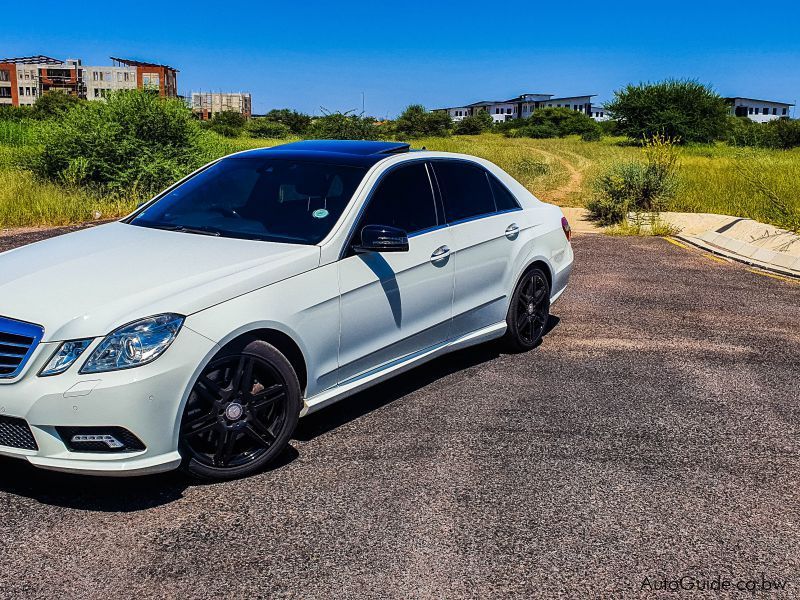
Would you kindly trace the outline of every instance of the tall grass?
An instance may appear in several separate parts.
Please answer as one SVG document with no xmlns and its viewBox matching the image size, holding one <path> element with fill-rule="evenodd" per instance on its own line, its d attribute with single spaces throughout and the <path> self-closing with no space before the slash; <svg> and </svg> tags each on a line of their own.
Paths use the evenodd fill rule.
<svg viewBox="0 0 800 600">
<path fill-rule="evenodd" d="M 109 200 L 84 188 L 73 188 L 39 180 L 28 171 L 18 169 L 0 168 L 0 229 L 18 227 L 49 225 L 54 226 L 89 221 L 97 219 L 108 219 L 122 216 L 132 211 L 136 204 L 136 200 Z"/>
</svg>

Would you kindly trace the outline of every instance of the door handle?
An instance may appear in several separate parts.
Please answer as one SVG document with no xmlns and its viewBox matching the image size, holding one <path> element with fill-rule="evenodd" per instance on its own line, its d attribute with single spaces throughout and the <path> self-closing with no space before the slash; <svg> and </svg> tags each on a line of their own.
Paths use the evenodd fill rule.
<svg viewBox="0 0 800 600">
<path fill-rule="evenodd" d="M 432 253 L 431 258 L 431 262 L 438 262 L 443 260 L 447 258 L 450 254 L 450 250 L 448 246 L 445 245 L 438 248 Z"/>
<path fill-rule="evenodd" d="M 520 231 L 520 227 L 516 223 L 512 223 L 506 228 L 505 232 L 505 236 L 510 240 L 515 239 L 518 235 Z"/>
</svg>

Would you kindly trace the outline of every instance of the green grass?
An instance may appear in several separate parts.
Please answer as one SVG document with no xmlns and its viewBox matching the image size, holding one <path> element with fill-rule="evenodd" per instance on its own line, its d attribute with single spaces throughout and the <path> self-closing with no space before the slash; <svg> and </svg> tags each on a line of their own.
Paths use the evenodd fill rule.
<svg viewBox="0 0 800 600">
<path fill-rule="evenodd" d="M 800 212 L 800 195 L 796 190 L 800 175 L 800 150 L 741 150 L 720 144 L 681 148 L 680 169 L 681 188 L 668 210 L 684 212 L 709 212 L 741 216 L 788 227 Z M 577 137 L 539 140 L 523 138 L 506 138 L 497 134 L 413 140 L 413 146 L 480 156 L 498 164 L 540 198 L 564 206 L 584 206 L 592 194 L 592 180 L 615 161 L 641 159 L 641 150 L 619 138 L 605 138 L 598 142 L 585 142 Z M 99 212 L 105 219 L 127 214 L 135 205 L 135 200 L 110 200 L 90 190 L 72 188 L 38 180 L 20 166 L 23 157 L 36 151 L 37 132 L 12 123 L 0 126 L 0 228 L 42 225 L 57 225 L 92 220 Z M 245 137 L 225 138 L 211 131 L 203 131 L 201 141 L 204 160 L 210 160 L 237 151 L 270 146 L 292 140 L 270 140 Z"/>
</svg>

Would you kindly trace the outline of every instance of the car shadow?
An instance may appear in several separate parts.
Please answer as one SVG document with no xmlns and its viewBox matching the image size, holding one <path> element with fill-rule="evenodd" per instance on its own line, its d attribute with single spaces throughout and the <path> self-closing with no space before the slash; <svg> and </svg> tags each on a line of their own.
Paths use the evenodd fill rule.
<svg viewBox="0 0 800 600">
<path fill-rule="evenodd" d="M 0 494 L 6 494 L 5 499 L 0 495 L 0 510 L 12 495 L 29 498 L 46 505 L 97 512 L 137 512 L 162 506 L 181 499 L 186 488 L 200 486 L 221 485 L 226 482 L 208 482 L 195 479 L 180 471 L 137 477 L 106 477 L 69 474 L 39 469 L 22 460 L 0 457 L 0 471 L 3 475 L 0 485 Z M 262 470 L 262 474 L 279 469 L 294 461 L 299 455 L 296 449 L 289 446 L 272 463 Z"/>
<path fill-rule="evenodd" d="M 180 471 L 130 478 L 100 477 L 69 474 L 39 469 L 22 460 L 0 457 L 0 494 L 6 494 L 6 498 L 0 497 L 0 507 L 13 496 L 27 497 L 43 504 L 97 512 L 135 512 L 159 507 L 181 499 L 185 490 L 193 486 L 224 485 L 224 482 L 204 482 L 190 477 Z M 491 361 L 507 352 L 498 340 L 448 354 L 377 385 L 302 419 L 292 438 L 304 443 L 374 411 L 453 373 Z M 300 455 L 294 447 L 288 446 L 279 457 L 264 469 L 261 474 L 279 469 L 293 462 Z M 559 323 L 559 318 L 551 315 L 545 333 L 549 334 Z"/>
<path fill-rule="evenodd" d="M 508 352 L 500 341 L 496 340 L 454 352 L 440 357 L 352 396 L 301 419 L 295 432 L 293 438 L 304 443 L 374 411 L 453 373 L 491 361 Z M 545 331 L 545 336 L 558 326 L 560 319 L 554 315 L 550 315 Z"/>
</svg>

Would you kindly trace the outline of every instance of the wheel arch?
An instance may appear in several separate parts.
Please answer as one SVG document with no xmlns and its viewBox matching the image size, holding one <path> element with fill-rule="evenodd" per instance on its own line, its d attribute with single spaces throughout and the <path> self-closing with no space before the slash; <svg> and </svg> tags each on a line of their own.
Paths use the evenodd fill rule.
<svg viewBox="0 0 800 600">
<path fill-rule="evenodd" d="M 300 384 L 301 391 L 305 396 L 308 380 L 307 362 L 304 354 L 298 343 L 287 333 L 277 329 L 266 327 L 260 327 L 240 333 L 225 342 L 217 353 L 219 355 L 229 351 L 239 351 L 252 341 L 263 341 L 277 348 L 289 361 L 296 373 Z"/>
<path fill-rule="evenodd" d="M 550 291 L 552 292 L 553 281 L 554 277 L 553 270 L 550 264 L 544 259 L 540 257 L 536 257 L 529 261 L 523 269 L 521 270 L 516 278 L 512 292 L 517 288 L 521 279 L 530 271 L 534 268 L 540 268 L 544 273 L 547 280 Z"/>
</svg>

